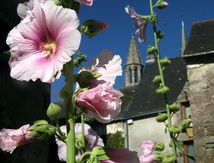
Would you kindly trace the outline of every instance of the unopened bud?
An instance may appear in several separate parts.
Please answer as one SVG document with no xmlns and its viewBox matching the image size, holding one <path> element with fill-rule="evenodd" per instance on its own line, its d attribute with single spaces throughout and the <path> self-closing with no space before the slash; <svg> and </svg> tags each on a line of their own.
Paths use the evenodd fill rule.
<svg viewBox="0 0 214 163">
<path fill-rule="evenodd" d="M 175 134 L 177 134 L 181 132 L 181 129 L 175 126 L 170 126 L 172 127 L 168 127 L 170 128 L 168 129 L 170 133 Z"/>
<path fill-rule="evenodd" d="M 40 140 L 44 140 L 52 136 L 56 133 L 56 127 L 51 125 L 45 120 L 39 120 L 35 122 L 34 123 L 29 129 L 29 135 L 34 138 Z"/>
<path fill-rule="evenodd" d="M 169 88 L 165 86 L 160 86 L 157 90 L 156 88 L 156 93 L 159 94 L 166 94 L 169 90 Z"/>
<path fill-rule="evenodd" d="M 160 0 L 158 1 L 157 2 L 155 6 L 159 9 L 163 9 L 167 7 L 168 5 L 168 3 L 166 1 Z"/>
<path fill-rule="evenodd" d="M 91 84 L 91 82 L 90 82 L 93 78 L 94 80 L 93 73 L 92 72 L 85 70 L 81 71 L 78 75 L 77 73 L 76 80 L 80 86 L 82 88 L 86 88 L 90 86 Z"/>
<path fill-rule="evenodd" d="M 166 66 L 171 64 L 171 62 L 166 56 L 165 58 L 160 60 L 160 62 L 162 66 Z"/>
<path fill-rule="evenodd" d="M 181 128 L 184 129 L 188 128 L 190 125 L 192 121 L 190 120 L 192 119 L 186 119 L 182 120 L 181 124 Z"/>
<path fill-rule="evenodd" d="M 154 46 L 148 46 L 147 53 L 149 54 L 153 54 L 157 52 L 157 48 Z"/>
<path fill-rule="evenodd" d="M 156 121 L 159 122 L 165 122 L 168 118 L 167 114 L 166 113 L 162 113 L 160 114 L 156 117 Z"/>
<path fill-rule="evenodd" d="M 54 118 L 59 116 L 61 112 L 61 107 L 59 105 L 52 103 L 51 103 L 48 108 L 47 111 L 47 116 L 50 118 Z"/>
<path fill-rule="evenodd" d="M 168 106 L 170 111 L 173 112 L 175 112 L 179 110 L 179 109 L 176 104 L 177 103 L 172 103 L 174 104 L 171 104 Z"/>
<path fill-rule="evenodd" d="M 161 83 L 161 79 L 160 75 L 159 75 L 155 76 L 155 78 L 153 79 L 153 83 L 157 84 Z"/>
<path fill-rule="evenodd" d="M 163 151 L 165 147 L 163 143 L 161 142 L 157 142 L 159 143 L 156 143 L 155 147 L 155 151 Z"/>
<path fill-rule="evenodd" d="M 171 154 L 164 156 L 163 161 L 163 163 L 174 163 L 176 160 L 176 156 L 172 154 Z"/>
</svg>

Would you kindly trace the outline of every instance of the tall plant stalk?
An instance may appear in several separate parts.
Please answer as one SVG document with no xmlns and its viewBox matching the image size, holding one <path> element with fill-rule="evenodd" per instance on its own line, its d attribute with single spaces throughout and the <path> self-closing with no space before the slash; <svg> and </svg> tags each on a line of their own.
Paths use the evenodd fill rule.
<svg viewBox="0 0 214 163">
<path fill-rule="evenodd" d="M 161 65 L 161 61 L 160 63 L 161 58 L 159 44 L 159 40 L 157 36 L 157 32 L 156 21 L 152 22 L 152 23 L 154 35 L 155 46 L 156 50 L 155 57 L 157 62 L 158 68 L 159 73 L 161 81 L 161 85 L 164 87 L 166 86 L 165 82 L 163 69 Z M 168 127 L 169 129 L 172 125 L 172 121 L 171 117 L 172 118 L 169 107 L 168 98 L 167 93 L 164 93 L 165 105 L 166 110 L 168 119 Z M 170 133 L 170 137 L 172 144 L 172 151 L 173 155 L 177 158 L 176 155 L 177 157 L 177 151 L 175 141 L 175 135 L 169 132 Z M 155 17 L 155 14 L 153 8 L 153 4 L 152 0 L 150 0 L 150 9 L 151 17 Z"/>
<path fill-rule="evenodd" d="M 75 111 L 73 101 L 72 103 L 73 94 L 74 78 L 74 67 L 73 58 L 71 61 L 64 66 L 65 83 L 65 87 L 63 89 L 63 96 L 65 105 L 66 117 L 66 122 L 67 134 L 68 132 L 67 137 L 65 141 L 66 142 L 67 154 L 67 163 L 75 163 L 75 132 L 74 128 L 75 124 Z"/>
</svg>

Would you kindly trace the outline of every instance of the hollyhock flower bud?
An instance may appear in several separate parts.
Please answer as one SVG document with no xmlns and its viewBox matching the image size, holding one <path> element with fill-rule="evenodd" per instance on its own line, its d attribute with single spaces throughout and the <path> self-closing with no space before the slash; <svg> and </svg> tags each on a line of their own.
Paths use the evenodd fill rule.
<svg viewBox="0 0 214 163">
<path fill-rule="evenodd" d="M 161 83 L 161 76 L 160 75 L 156 75 L 153 80 L 153 83 L 157 84 Z"/>
<path fill-rule="evenodd" d="M 92 6 L 93 4 L 93 0 L 76 0 L 82 4 L 84 4 L 88 6 Z"/>
<path fill-rule="evenodd" d="M 170 128 L 168 129 L 170 133 L 177 134 L 181 132 L 181 129 L 175 126 L 170 126 L 172 127 L 168 127 Z"/>
<path fill-rule="evenodd" d="M 98 121 L 102 123 L 106 123 L 111 121 L 115 117 L 117 116 L 121 109 L 121 106 L 122 102 L 120 98 L 121 97 L 124 95 L 119 91 L 112 88 L 108 83 L 103 83 L 105 84 L 100 84 L 97 86 L 91 89 L 81 92 L 77 95 L 77 105 L 87 110 L 88 115 L 95 118 Z"/>
<path fill-rule="evenodd" d="M 106 160 L 100 162 L 102 163 L 139 163 L 139 158 L 137 156 L 137 152 L 131 151 L 127 149 L 123 148 L 119 149 L 112 149 L 106 150 L 107 157 L 108 155 L 110 159 L 111 160 Z"/>
<path fill-rule="evenodd" d="M 84 133 L 86 141 L 85 150 L 87 151 L 91 151 L 95 146 L 99 146 L 103 147 L 104 145 L 103 141 L 97 134 L 88 124 L 84 124 Z M 61 161 L 66 161 L 67 159 L 67 153 L 66 144 L 62 141 L 56 138 L 56 142 L 58 146 L 58 156 Z M 80 123 L 76 123 L 75 126 L 75 135 L 80 135 L 82 131 L 82 124 Z M 66 131 L 66 126 L 61 126 L 60 129 L 63 133 L 67 134 Z M 79 158 L 81 154 L 77 152 L 76 159 L 80 159 Z"/>
<path fill-rule="evenodd" d="M 163 163 L 174 163 L 176 160 L 176 156 L 172 154 L 171 154 L 164 156 L 163 161 Z"/>
<path fill-rule="evenodd" d="M 29 128 L 29 135 L 34 138 L 38 140 L 44 140 L 49 138 L 55 134 L 56 132 L 56 127 L 51 125 L 45 120 L 37 120 L 39 121 L 35 121 L 33 125 Z"/>
<path fill-rule="evenodd" d="M 155 147 L 155 151 L 163 151 L 165 147 L 163 143 L 161 142 L 157 142 L 159 143 L 156 143 Z"/>
<path fill-rule="evenodd" d="M 53 103 L 51 103 L 48 108 L 47 111 L 47 116 L 50 118 L 55 118 L 59 116 L 61 112 L 61 107 L 60 106 Z"/>
<path fill-rule="evenodd" d="M 81 26 L 81 31 L 90 38 L 91 38 L 96 35 L 96 34 L 101 32 L 107 28 L 108 26 L 107 24 L 97 20 L 91 19 L 90 20 L 86 20 L 83 24 L 82 28 Z"/>
<path fill-rule="evenodd" d="M 32 138 L 28 133 L 30 126 L 28 123 L 27 125 L 25 125 L 16 130 L 12 129 L 2 129 L 0 132 L 0 148 L 3 152 L 4 151 L 12 153 L 18 146 L 28 143 Z"/>
<path fill-rule="evenodd" d="M 156 88 L 156 93 L 159 94 L 166 94 L 169 90 L 170 89 L 166 86 L 162 86 L 162 84 L 157 90 Z"/>
<path fill-rule="evenodd" d="M 156 121 L 159 122 L 165 122 L 168 118 L 167 114 L 166 113 L 162 113 L 160 114 L 156 117 Z"/>
<path fill-rule="evenodd" d="M 167 2 L 162 0 L 158 0 L 156 4 L 155 5 L 158 9 L 162 9 L 167 7 L 168 5 L 168 3 Z"/>
<path fill-rule="evenodd" d="M 143 153 L 140 157 L 140 163 L 152 163 L 156 162 L 154 160 L 155 156 L 154 154 L 155 144 L 157 144 L 153 141 L 145 141 L 141 144 L 141 148 L 143 152 Z"/>
</svg>

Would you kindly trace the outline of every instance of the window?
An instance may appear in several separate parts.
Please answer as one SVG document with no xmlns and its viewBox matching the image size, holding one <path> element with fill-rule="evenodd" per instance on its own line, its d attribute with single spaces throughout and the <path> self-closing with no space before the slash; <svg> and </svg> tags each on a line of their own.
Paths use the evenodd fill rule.
<svg viewBox="0 0 214 163">
<path fill-rule="evenodd" d="M 186 141 L 188 142 L 184 142 L 184 163 L 195 163 L 195 161 L 193 157 L 194 156 L 193 147 L 193 141 Z"/>
<path fill-rule="evenodd" d="M 133 82 L 138 83 L 138 76 L 137 67 L 135 67 L 134 70 L 134 79 L 135 81 Z"/>
<path fill-rule="evenodd" d="M 183 142 L 184 144 L 184 163 L 195 163 L 194 157 L 193 146 L 193 140 L 188 141 Z M 191 113 L 190 106 L 189 102 L 183 102 L 185 103 L 181 103 L 181 115 L 182 119 L 192 118 L 191 117 Z M 190 130 L 191 132 L 191 134 L 187 135 L 191 138 L 193 136 L 192 134 L 192 130 Z M 191 127 L 188 129 L 192 129 Z"/>
<path fill-rule="evenodd" d="M 190 106 L 189 102 L 186 102 L 181 104 L 182 108 L 181 109 L 182 119 L 191 118 L 191 113 Z"/>
<path fill-rule="evenodd" d="M 132 82 L 132 71 L 130 67 L 129 69 L 129 78 L 131 84 Z"/>
</svg>

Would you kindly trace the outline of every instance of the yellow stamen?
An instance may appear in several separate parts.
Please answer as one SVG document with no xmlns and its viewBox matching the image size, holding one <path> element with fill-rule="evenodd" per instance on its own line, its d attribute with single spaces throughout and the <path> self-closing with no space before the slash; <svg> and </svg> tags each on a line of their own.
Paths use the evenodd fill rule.
<svg viewBox="0 0 214 163">
<path fill-rule="evenodd" d="M 56 46 L 55 42 L 47 42 L 49 43 L 44 43 L 42 47 L 42 50 L 48 53 L 48 55 L 54 55 L 56 51 Z"/>
</svg>

